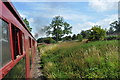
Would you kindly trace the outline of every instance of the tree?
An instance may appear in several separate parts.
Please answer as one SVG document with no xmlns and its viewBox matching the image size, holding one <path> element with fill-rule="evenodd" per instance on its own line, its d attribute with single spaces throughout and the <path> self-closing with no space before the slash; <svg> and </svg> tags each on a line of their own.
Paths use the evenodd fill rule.
<svg viewBox="0 0 120 80">
<path fill-rule="evenodd" d="M 113 26 L 112 28 L 111 26 L 107 32 L 108 35 L 115 33 L 114 32 Z"/>
<path fill-rule="evenodd" d="M 90 33 L 90 30 L 85 30 L 87 31 L 82 30 L 80 34 L 84 37 L 82 38 L 88 38 Z"/>
<path fill-rule="evenodd" d="M 76 34 L 75 33 L 72 37 L 72 40 L 76 40 L 77 38 Z"/>
<path fill-rule="evenodd" d="M 28 20 L 26 18 L 24 19 L 22 18 L 24 22 L 30 31 L 31 33 L 32 29 L 29 24 Z"/>
<path fill-rule="evenodd" d="M 96 25 L 92 27 L 89 38 L 88 39 L 93 41 L 96 40 L 104 40 L 106 34 L 106 30 L 102 29 L 101 26 Z"/>
<path fill-rule="evenodd" d="M 70 35 L 68 36 L 63 37 L 63 41 L 71 41 L 72 39 Z"/>
<path fill-rule="evenodd" d="M 64 28 L 63 33 L 68 35 L 69 34 L 73 33 L 71 32 L 72 26 L 69 26 L 71 25 L 66 22 L 64 22 L 63 26 L 64 24 Z"/>
<path fill-rule="evenodd" d="M 81 34 L 77 34 L 77 37 L 78 41 L 82 41 L 83 40 L 83 36 Z"/>
<path fill-rule="evenodd" d="M 120 25 L 118 21 L 115 21 L 111 23 L 110 26 L 114 28 L 116 33 L 119 33 L 120 31 Z"/>
<path fill-rule="evenodd" d="M 66 34 L 67 35 L 73 33 L 71 32 L 72 26 L 69 26 L 71 25 L 66 22 L 65 23 L 63 17 L 59 16 L 55 16 L 52 20 L 51 24 L 48 25 L 50 26 L 46 26 L 45 33 L 46 31 L 47 35 L 50 35 L 51 34 L 54 38 L 55 36 L 57 43 L 59 39 L 60 41 L 60 38 Z"/>
</svg>

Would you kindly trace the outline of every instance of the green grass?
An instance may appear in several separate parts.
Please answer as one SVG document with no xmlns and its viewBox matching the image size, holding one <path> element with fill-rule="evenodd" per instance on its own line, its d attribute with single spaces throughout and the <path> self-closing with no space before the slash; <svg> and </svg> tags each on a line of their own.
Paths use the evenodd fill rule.
<svg viewBox="0 0 120 80">
<path fill-rule="evenodd" d="M 25 61 L 25 57 L 24 57 L 11 69 L 13 70 L 9 70 L 11 71 L 2 79 L 5 80 L 25 80 L 26 76 L 26 71 L 25 64 L 26 66 Z"/>
<path fill-rule="evenodd" d="M 50 45 L 43 47 L 40 48 L 41 54 L 41 59 L 42 63 L 41 65 L 43 66 L 43 70 L 42 70 L 44 74 L 47 78 L 64 78 L 62 79 L 69 78 L 118 78 L 120 71 L 118 63 L 118 42 L 117 40 L 114 40 L 110 41 L 99 41 L 86 43 L 84 42 L 64 42 L 57 44 Z"/>
</svg>

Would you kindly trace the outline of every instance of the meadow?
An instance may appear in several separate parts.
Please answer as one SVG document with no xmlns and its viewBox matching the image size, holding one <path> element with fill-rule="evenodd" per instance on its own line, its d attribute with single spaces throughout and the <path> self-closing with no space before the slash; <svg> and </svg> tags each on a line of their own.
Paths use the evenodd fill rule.
<svg viewBox="0 0 120 80">
<path fill-rule="evenodd" d="M 120 55 L 118 53 L 118 41 L 116 40 L 111 40 L 107 41 L 103 40 L 105 41 L 98 41 L 90 42 L 86 43 L 85 41 L 79 42 L 77 41 L 63 42 L 56 44 L 52 44 L 44 46 L 44 45 L 39 47 L 39 48 L 41 55 L 41 63 L 42 71 L 45 76 L 45 77 L 50 78 L 61 78 L 65 79 L 70 78 L 118 78 L 120 74 L 119 62 L 118 59 Z"/>
</svg>

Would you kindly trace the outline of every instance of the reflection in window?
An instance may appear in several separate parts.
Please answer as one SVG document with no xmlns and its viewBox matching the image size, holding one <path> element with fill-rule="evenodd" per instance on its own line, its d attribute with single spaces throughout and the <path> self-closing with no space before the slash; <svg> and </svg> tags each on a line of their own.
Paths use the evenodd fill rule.
<svg viewBox="0 0 120 80">
<path fill-rule="evenodd" d="M 1 56 L 2 54 L 2 59 L 1 63 L 2 61 L 2 66 L 3 66 L 8 63 L 11 59 L 11 55 L 10 46 L 9 31 L 8 27 L 8 23 L 1 19 L 0 18 L 0 22 L 2 22 L 2 25 L 0 25 L 0 34 L 2 34 L 0 37 L 0 44 L 2 47 L 1 46 L 2 50 L 1 52 L 3 53 L 0 53 Z"/>
</svg>

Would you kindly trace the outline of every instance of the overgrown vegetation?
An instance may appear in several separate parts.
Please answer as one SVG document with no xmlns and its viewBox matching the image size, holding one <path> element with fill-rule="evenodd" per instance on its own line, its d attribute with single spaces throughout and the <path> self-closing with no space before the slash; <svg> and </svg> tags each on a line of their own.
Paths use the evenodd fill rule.
<svg viewBox="0 0 120 80">
<path fill-rule="evenodd" d="M 49 37 L 45 37 L 47 38 L 40 38 L 36 41 L 39 43 L 45 43 L 49 44 L 52 43 L 56 43 L 56 42 L 53 38 Z"/>
<path fill-rule="evenodd" d="M 13 70 L 9 70 L 11 71 L 2 79 L 5 80 L 25 80 L 26 76 L 26 69 L 25 64 L 26 66 L 25 61 L 25 57 L 24 57 L 11 69 Z"/>
<path fill-rule="evenodd" d="M 62 79 L 71 78 L 118 78 L 119 74 L 120 74 L 120 70 L 118 62 L 118 56 L 119 58 L 118 51 L 118 40 L 120 40 L 120 37 L 118 37 L 119 32 L 120 28 L 118 21 L 115 21 L 109 25 L 111 26 L 109 30 L 105 29 L 103 29 L 100 25 L 96 25 L 92 26 L 92 28 L 83 31 L 83 29 L 79 34 L 67 35 L 71 33 L 71 30 L 72 28 L 68 23 L 64 22 L 63 17 L 58 16 L 54 17 L 50 25 L 45 28 L 47 28 L 45 32 L 52 35 L 52 37 L 43 38 L 39 38 L 38 41 L 38 42 L 42 43 L 54 43 L 56 40 L 56 44 L 50 44 L 46 46 L 42 45 L 44 46 L 38 47 L 38 48 L 41 53 L 41 65 L 43 69 L 42 71 L 47 78 L 64 78 Z M 48 42 L 46 42 L 46 40 L 47 38 Z"/>
<path fill-rule="evenodd" d="M 86 41 L 80 42 L 64 42 L 57 44 L 49 45 L 44 47 L 40 49 L 41 55 L 41 65 L 43 68 L 43 70 L 42 70 L 44 74 L 47 78 L 64 78 L 62 79 L 71 78 L 118 78 L 118 74 L 120 73 L 120 70 L 118 62 L 118 41 L 116 40 L 113 40 L 109 41 L 97 41 L 86 43 L 84 42 Z"/>
</svg>

